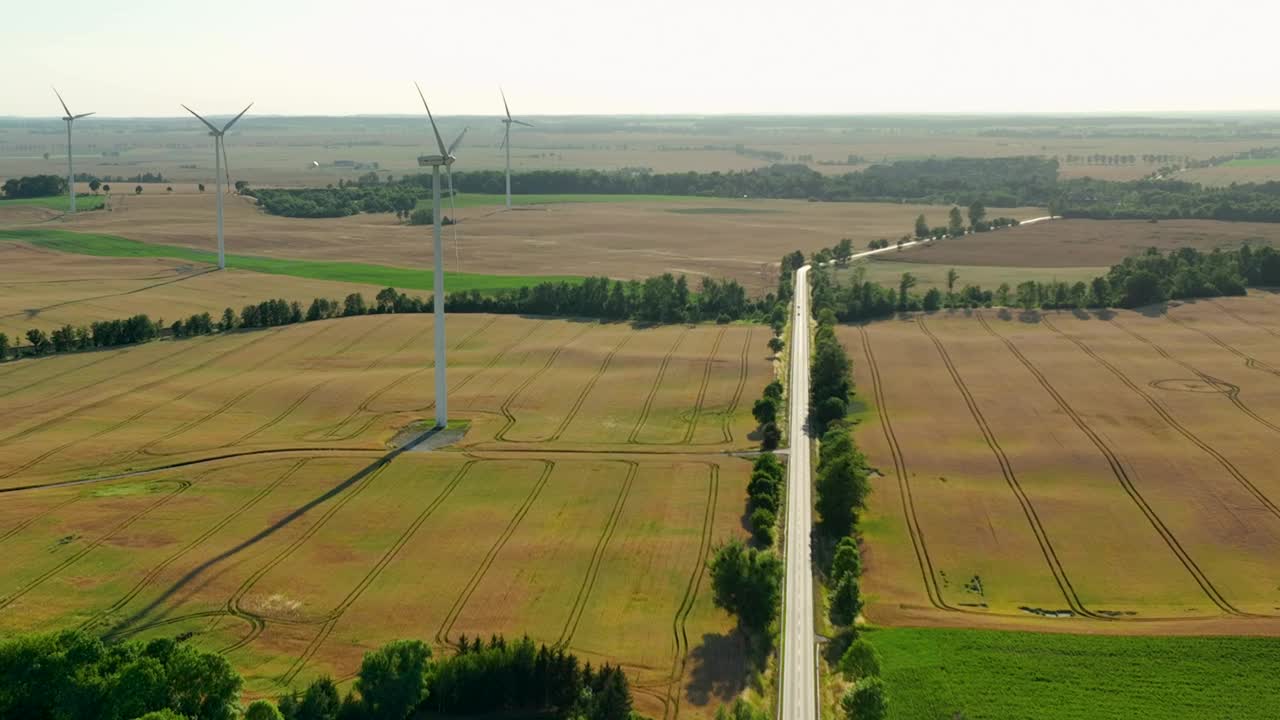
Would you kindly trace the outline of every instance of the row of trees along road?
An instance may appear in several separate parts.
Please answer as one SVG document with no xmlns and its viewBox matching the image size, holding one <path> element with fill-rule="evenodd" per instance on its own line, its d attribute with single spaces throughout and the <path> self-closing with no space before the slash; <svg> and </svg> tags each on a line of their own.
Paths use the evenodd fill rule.
<svg viewBox="0 0 1280 720">
<path fill-rule="evenodd" d="M 815 488 L 818 522 L 814 545 L 818 565 L 826 570 L 822 577 L 828 589 L 828 616 L 839 632 L 825 648 L 826 658 L 850 685 L 841 703 L 848 720 L 880 720 L 887 715 L 887 697 L 879 675 L 879 656 L 866 638 L 860 636 L 855 622 L 864 606 L 859 587 L 862 570 L 857 522 L 870 492 L 870 470 L 864 455 L 857 449 L 847 417 L 854 391 L 851 360 L 834 333 L 835 315 L 829 308 L 819 311 L 811 371 L 811 426 L 820 438 Z"/>
<path fill-rule="evenodd" d="M 242 708 L 240 697 L 243 681 L 222 655 L 199 651 L 187 643 L 164 639 L 106 644 L 91 635 L 70 631 L 55 634 L 15 636 L 0 642 L 0 718 L 31 720 L 291 720 L 403 720 L 429 712 L 443 716 L 534 717 L 581 720 L 636 720 L 628 679 L 620 668 L 607 665 L 595 670 L 564 649 L 536 645 L 526 637 L 512 643 L 497 635 L 487 643 L 460 639 L 456 654 L 436 661 L 427 645 L 417 640 L 397 640 L 365 655 L 351 690 L 343 697 L 328 676 L 315 680 L 303 691 L 285 695 L 277 705 L 263 698 Z"/>
</svg>

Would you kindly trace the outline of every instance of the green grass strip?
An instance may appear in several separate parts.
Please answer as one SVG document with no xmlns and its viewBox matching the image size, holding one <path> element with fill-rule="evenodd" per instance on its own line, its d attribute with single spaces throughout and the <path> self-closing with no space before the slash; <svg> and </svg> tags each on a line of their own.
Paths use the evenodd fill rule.
<svg viewBox="0 0 1280 720">
<path fill-rule="evenodd" d="M 635 194 L 512 194 L 512 206 L 520 206 L 577 203 L 622 203 L 645 202 L 678 203 L 703 202 L 711 198 L 692 196 L 650 195 Z M 505 205 L 505 194 L 459 193 L 454 200 L 454 207 L 461 208 L 500 206 Z M 429 196 L 419 200 L 418 207 L 430 209 L 432 201 Z M 447 197 L 441 197 L 445 215 L 449 213 L 449 201 Z M 718 202 L 725 202 L 722 198 Z"/>
<path fill-rule="evenodd" d="M 70 200 L 68 196 L 61 195 L 52 197 L 8 199 L 0 199 L 0 207 L 28 206 L 33 207 L 41 207 L 64 212 L 69 211 Z M 77 211 L 87 211 L 100 209 L 105 205 L 105 196 L 85 195 L 77 195 Z"/>
<path fill-rule="evenodd" d="M 890 697 L 890 718 L 897 720 L 948 720 L 959 717 L 988 720 L 1138 718 L 1145 720 L 1181 720 L 1187 718 L 1231 718 L 1235 720 L 1274 718 L 1280 705 L 1280 687 L 1275 671 L 1280 665 L 1280 638 L 1115 636 L 947 629 L 881 628 L 864 633 L 881 654 L 884 677 Z"/>
<path fill-rule="evenodd" d="M 348 262 L 302 260 L 227 254 L 227 266 L 234 269 L 318 280 L 366 284 L 403 290 L 432 290 L 431 270 Z M 19 241 L 57 251 L 93 256 L 142 258 L 149 257 L 166 258 L 216 265 L 216 253 L 182 247 L 146 243 L 116 236 L 84 233 L 50 229 L 22 229 L 18 230 L 0 230 L 0 240 Z M 581 283 L 582 278 L 577 276 L 531 276 L 497 275 L 445 272 L 445 288 L 449 293 L 476 290 L 483 293 L 491 293 L 549 282 Z"/>
</svg>

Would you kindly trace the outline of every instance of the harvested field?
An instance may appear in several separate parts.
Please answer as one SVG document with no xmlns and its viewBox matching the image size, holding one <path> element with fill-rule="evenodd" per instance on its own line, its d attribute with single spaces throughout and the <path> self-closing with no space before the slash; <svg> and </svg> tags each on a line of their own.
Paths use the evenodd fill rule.
<svg viewBox="0 0 1280 720">
<path fill-rule="evenodd" d="M 1248 297 L 1182 304 L 1152 312 L 1026 313 L 995 310 L 917 315 L 841 329 L 865 401 L 873 407 L 857 431 L 858 440 L 880 471 L 867 520 L 869 619 L 886 624 L 969 626 L 1132 634 L 1280 634 L 1280 506 L 1280 484 L 1274 476 L 1280 427 L 1280 352 L 1275 351 L 1274 297 L 1257 292 Z"/>
<path fill-rule="evenodd" d="M 446 270 L 504 275 L 602 275 L 621 278 L 641 278 L 666 272 L 736 278 L 752 292 L 774 290 L 777 275 L 773 267 L 784 252 L 796 249 L 809 253 L 851 237 L 859 248 L 880 237 L 896 238 L 909 231 L 917 213 L 944 218 L 947 207 L 865 203 L 811 203 L 802 201 L 680 198 L 676 200 L 556 203 L 506 212 L 489 205 L 459 207 L 456 248 L 452 229 L 445 234 Z M 430 267 L 430 228 L 401 224 L 390 214 L 312 220 L 268 216 L 257 209 L 250 198 L 234 197 L 226 207 L 226 246 L 229 253 L 274 258 L 305 258 L 312 261 L 357 262 L 403 267 Z M 176 194 L 127 197 L 110 212 L 85 213 L 57 222 L 58 229 L 106 233 L 152 243 L 211 250 L 214 198 L 209 194 Z M 1001 211 L 1020 219 L 1044 215 L 1039 208 L 1020 208 Z M 670 213 L 670 209 L 716 208 L 717 213 Z M 724 214 L 725 208 L 770 211 Z M 0 220 L 0 226 L 20 227 Z"/>
<path fill-rule="evenodd" d="M 348 680 L 364 652 L 397 637 L 424 637 L 444 653 L 458 637 L 507 633 L 569 648 L 593 663 L 621 663 L 630 673 L 639 709 L 652 717 L 706 716 L 746 681 L 742 645 L 730 618 L 712 605 L 704 572 L 711 547 L 741 535 L 748 462 L 722 453 L 752 447 L 749 404 L 742 393 L 758 391 L 772 372 L 761 331 L 746 325 L 633 328 L 627 325 L 480 315 L 450 316 L 451 418 L 471 422 L 462 441 L 445 450 L 388 454 L 389 441 L 401 428 L 433 412 L 429 315 L 373 315 L 0 365 L 0 409 L 10 420 L 0 438 L 0 549 L 19 561 L 0 572 L 0 633 L 80 626 L 111 637 L 188 636 L 202 647 L 223 652 L 246 677 L 250 695 L 275 695 L 325 674 Z"/>
<path fill-rule="evenodd" d="M 1245 242 L 1275 244 L 1280 242 L 1280 225 L 1267 223 L 1244 223 L 1201 220 L 1162 221 L 1155 223 L 1144 221 L 1109 221 L 1072 219 L 1049 222 L 933 243 L 893 254 L 893 261 L 935 264 L 1043 268 L 1069 268 L 1110 266 L 1152 247 L 1167 251 L 1182 247 L 1191 247 L 1204 251 L 1220 248 L 1238 247 Z"/>
</svg>

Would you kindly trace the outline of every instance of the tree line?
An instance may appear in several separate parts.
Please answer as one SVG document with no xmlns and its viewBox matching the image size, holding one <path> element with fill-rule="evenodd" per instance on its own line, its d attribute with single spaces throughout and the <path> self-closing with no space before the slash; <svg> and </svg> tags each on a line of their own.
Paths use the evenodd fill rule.
<svg viewBox="0 0 1280 720">
<path fill-rule="evenodd" d="M 1196 183 L 1167 179 L 1150 179 L 1124 182 L 1080 178 L 1060 181 L 1049 205 L 1052 214 L 1070 218 L 1111 219 L 1199 219 L 1229 221 L 1280 222 L 1280 182 L 1244 183 L 1221 187 L 1206 187 Z"/>
<path fill-rule="evenodd" d="M 365 654 L 351 691 L 342 697 L 331 677 L 319 677 L 304 690 L 281 697 L 278 704 L 260 699 L 243 708 L 239 697 L 244 681 L 221 655 L 199 651 L 189 644 L 169 639 L 106 644 L 100 639 L 74 630 L 40 635 L 21 635 L 0 642 L 0 717 L 33 720 L 402 720 L 426 711 L 455 716 L 507 714 L 583 720 L 634 720 L 633 703 L 628 680 L 620 668 L 606 665 L 597 670 L 561 648 L 538 647 L 527 637 L 511 643 L 496 635 L 487 644 L 462 638 L 453 656 L 434 660 L 430 648 L 417 640 L 398 640 Z"/>
<path fill-rule="evenodd" d="M 818 311 L 811 371 L 811 425 L 820 438 L 815 484 L 815 507 L 819 519 L 814 545 L 829 596 L 828 618 L 839 631 L 825 649 L 828 659 L 851 684 L 841 703 L 847 720 L 880 720 L 887 715 L 887 696 L 881 679 L 878 654 L 867 639 L 861 636 L 855 624 L 864 604 L 859 588 L 862 568 L 859 546 L 858 520 L 870 491 L 870 470 L 865 457 L 856 447 L 847 417 L 854 394 L 851 359 L 834 333 L 836 316 L 828 307 Z"/>
<path fill-rule="evenodd" d="M 0 188 L 0 192 L 7 199 L 24 199 L 56 196 L 68 194 L 68 185 L 65 178 L 53 175 L 37 175 L 7 179 Z"/>
<path fill-rule="evenodd" d="M 604 277 L 586 278 L 580 283 L 546 282 L 487 295 L 474 291 L 447 294 L 444 307 L 448 313 L 482 313 L 574 317 L 661 324 L 710 321 L 725 323 L 747 319 L 761 319 L 773 302 L 772 295 L 758 300 L 748 299 L 745 289 L 735 280 L 703 277 L 696 292 L 690 288 L 686 278 L 668 273 L 641 281 L 612 280 Z M 299 302 L 276 298 L 245 306 L 238 312 L 226 307 L 217 323 L 208 313 L 199 313 L 166 326 L 142 313 L 124 320 L 95 322 L 87 326 L 66 325 L 50 333 L 34 328 L 26 332 L 28 345 L 17 348 L 6 334 L 0 332 L 0 362 L 15 357 L 44 355 L 140 343 L 165 335 L 181 338 L 244 329 L 271 327 L 332 318 L 385 313 L 432 313 L 435 299 L 408 295 L 393 288 L 383 288 L 370 304 L 361 293 L 351 293 L 342 300 L 316 297 L 305 310 Z"/>
</svg>

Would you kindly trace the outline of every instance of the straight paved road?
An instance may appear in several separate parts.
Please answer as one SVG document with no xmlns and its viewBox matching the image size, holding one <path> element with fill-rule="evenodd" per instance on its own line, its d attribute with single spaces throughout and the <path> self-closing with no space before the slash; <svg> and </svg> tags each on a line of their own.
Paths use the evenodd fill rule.
<svg viewBox="0 0 1280 720">
<path fill-rule="evenodd" d="M 790 453 L 788 463 L 785 600 L 783 639 L 781 716 L 783 720 L 816 720 L 816 655 L 813 610 L 813 578 L 810 549 L 812 511 L 810 457 L 810 439 L 807 424 L 809 397 L 809 299 L 807 281 L 809 266 L 797 270 L 795 276 L 795 314 L 792 319 L 789 402 Z"/>
</svg>

